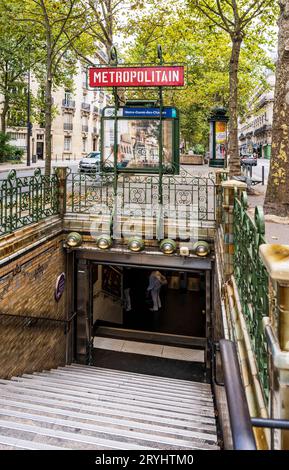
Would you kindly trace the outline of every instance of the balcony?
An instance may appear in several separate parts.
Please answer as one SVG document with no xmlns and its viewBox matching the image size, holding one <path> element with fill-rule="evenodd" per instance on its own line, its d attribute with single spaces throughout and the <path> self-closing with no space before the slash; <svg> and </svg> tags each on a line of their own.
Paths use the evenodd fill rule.
<svg viewBox="0 0 289 470">
<path fill-rule="evenodd" d="M 67 109 L 75 109 L 75 100 L 73 100 L 63 99 L 62 102 L 62 107 L 66 108 Z"/>
<path fill-rule="evenodd" d="M 98 48 L 97 53 L 106 63 L 108 61 L 108 57 L 106 52 L 105 52 L 100 48 Z"/>
<path fill-rule="evenodd" d="M 64 123 L 63 125 L 63 129 L 66 131 L 72 131 L 73 129 L 73 124 L 71 123 Z"/>
<path fill-rule="evenodd" d="M 86 103 L 81 103 L 81 110 L 83 111 L 90 112 L 90 104 Z"/>
<path fill-rule="evenodd" d="M 272 125 L 267 125 L 265 124 L 255 130 L 254 133 L 255 136 L 265 133 L 270 132 L 272 129 Z"/>
<path fill-rule="evenodd" d="M 82 125 L 82 132 L 86 132 L 87 134 L 88 130 L 88 125 Z"/>
</svg>

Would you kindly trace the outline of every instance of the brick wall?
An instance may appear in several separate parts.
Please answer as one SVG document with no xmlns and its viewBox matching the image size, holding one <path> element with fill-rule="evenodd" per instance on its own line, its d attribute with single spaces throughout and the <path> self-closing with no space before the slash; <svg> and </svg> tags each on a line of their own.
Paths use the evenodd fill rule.
<svg viewBox="0 0 289 470">
<path fill-rule="evenodd" d="M 26 247 L 22 255 L 0 267 L 0 313 L 10 313 L 18 317 L 10 317 L 0 316 L 0 376 L 6 378 L 26 372 L 31 372 L 56 367 L 65 363 L 66 337 L 64 333 L 64 324 L 49 321 L 24 319 L 22 315 L 66 319 L 66 287 L 61 299 L 57 303 L 54 297 L 56 280 L 59 275 L 66 270 L 65 254 L 62 248 L 62 236 L 58 235 L 53 238 L 44 242 L 32 250 Z"/>
</svg>

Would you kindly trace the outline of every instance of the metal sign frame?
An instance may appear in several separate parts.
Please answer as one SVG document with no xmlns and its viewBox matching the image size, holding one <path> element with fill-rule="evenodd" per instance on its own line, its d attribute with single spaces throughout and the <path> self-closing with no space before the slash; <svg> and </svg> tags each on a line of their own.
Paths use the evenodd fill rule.
<svg viewBox="0 0 289 470">
<path fill-rule="evenodd" d="M 152 86 L 153 89 L 158 89 L 159 99 L 158 97 L 159 119 L 159 164 L 158 168 L 159 182 L 159 204 L 162 205 L 163 201 L 163 192 L 162 183 L 164 171 L 163 164 L 163 119 L 162 114 L 164 106 L 163 99 L 163 88 L 173 89 L 177 86 L 164 86 Z M 124 171 L 124 169 L 120 170 L 117 166 L 118 146 L 118 110 L 120 107 L 120 99 L 118 95 L 118 87 L 108 87 L 107 88 L 112 88 L 114 99 L 114 147 L 113 151 L 114 157 L 114 164 L 113 168 L 114 178 L 114 195 L 117 196 L 117 188 L 118 174 Z M 135 64 L 119 64 L 117 52 L 115 46 L 112 46 L 110 52 L 109 65 L 116 67 L 122 67 L 131 66 Z M 157 45 L 157 55 L 159 63 L 159 66 L 169 65 L 171 64 L 165 64 L 163 58 L 161 45 Z M 133 173 L 156 173 L 155 169 L 142 171 L 141 169 L 138 171 Z M 179 137 L 175 137 L 176 141 L 176 146 L 175 151 L 179 153 Z M 179 170 L 179 164 L 177 164 L 175 170 L 171 173 L 177 173 Z M 107 67 L 108 64 L 99 64 L 98 68 Z M 150 89 L 149 86 L 142 87 L 140 86 L 136 88 Z M 177 163 L 180 157 L 176 154 L 176 161 Z M 88 73 L 86 73 L 86 80 L 88 85 Z M 91 89 L 100 88 L 105 88 L 107 87 L 94 87 Z M 186 76 L 185 69 L 184 71 L 184 82 Z M 145 64 L 138 64 L 139 67 Z M 173 64 L 176 65 L 183 65 L 181 64 Z M 150 64 L 155 66 L 157 64 Z M 103 141 L 103 134 L 102 136 L 102 143 Z"/>
<path fill-rule="evenodd" d="M 162 110 L 171 109 L 176 111 L 176 117 L 162 117 L 162 121 L 168 121 L 172 122 L 172 160 L 170 166 L 163 165 L 162 172 L 164 174 L 179 174 L 179 113 L 177 108 L 170 106 L 166 106 Z M 105 112 L 109 109 L 114 110 L 114 108 L 110 106 L 103 108 L 101 120 L 101 140 L 100 144 L 101 152 L 101 167 L 104 172 L 112 172 L 114 168 L 109 165 L 106 165 L 106 160 L 104 160 L 104 133 L 105 121 L 115 121 L 114 113 L 110 116 L 105 116 Z M 158 174 L 159 172 L 160 160 L 158 166 L 154 167 L 140 168 L 121 168 L 117 166 L 118 173 L 122 173 L 147 174 L 145 173 L 154 174 Z M 137 116 L 116 115 L 116 121 L 136 120 L 152 120 L 154 121 L 161 120 L 157 117 L 147 116 L 135 117 Z M 131 109 L 128 107 L 119 107 L 119 109 Z M 159 110 L 159 106 L 155 109 Z M 153 108 L 145 108 L 149 110 Z"/>
</svg>

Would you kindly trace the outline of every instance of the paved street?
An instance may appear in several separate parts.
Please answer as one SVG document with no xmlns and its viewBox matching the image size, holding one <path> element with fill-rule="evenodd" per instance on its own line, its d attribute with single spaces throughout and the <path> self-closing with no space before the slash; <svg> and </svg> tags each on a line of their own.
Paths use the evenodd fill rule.
<svg viewBox="0 0 289 470">
<path fill-rule="evenodd" d="M 44 161 L 40 161 L 36 164 L 31 164 L 30 168 L 23 164 L 16 165 L 2 164 L 0 166 L 0 181 L 6 178 L 8 174 L 11 169 L 15 169 L 18 177 L 32 176 L 36 168 L 41 168 L 42 173 L 44 173 L 44 165 L 45 165 Z M 72 172 L 78 172 L 78 161 L 61 161 L 57 162 L 53 161 L 52 163 L 52 167 L 63 167 L 63 166 L 71 168 Z"/>
</svg>

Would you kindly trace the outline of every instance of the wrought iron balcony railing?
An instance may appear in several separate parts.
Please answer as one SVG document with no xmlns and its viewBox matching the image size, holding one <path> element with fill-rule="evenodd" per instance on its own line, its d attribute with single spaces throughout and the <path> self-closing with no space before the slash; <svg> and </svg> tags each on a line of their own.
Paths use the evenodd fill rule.
<svg viewBox="0 0 289 470">
<path fill-rule="evenodd" d="M 75 100 L 73 100 L 63 99 L 62 102 L 62 107 L 70 109 L 74 109 L 75 107 Z"/>
<path fill-rule="evenodd" d="M 81 109 L 84 111 L 90 112 L 90 104 L 86 103 L 81 103 Z"/>
</svg>

